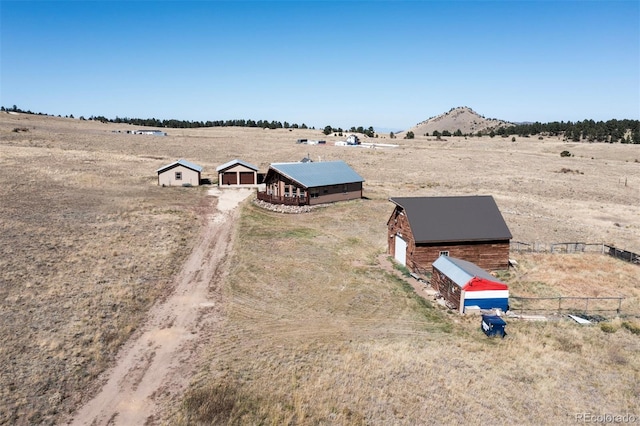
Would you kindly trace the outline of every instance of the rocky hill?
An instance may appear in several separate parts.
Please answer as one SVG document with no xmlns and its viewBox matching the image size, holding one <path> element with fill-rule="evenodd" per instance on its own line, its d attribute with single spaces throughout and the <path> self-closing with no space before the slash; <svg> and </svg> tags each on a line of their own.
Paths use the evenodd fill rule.
<svg viewBox="0 0 640 426">
<path fill-rule="evenodd" d="M 489 119 L 477 113 L 472 109 L 468 107 L 456 107 L 443 114 L 428 119 L 419 123 L 415 126 L 409 129 L 416 135 L 422 135 L 427 134 L 432 135 L 434 131 L 444 132 L 445 130 L 453 133 L 459 130 L 464 134 L 475 133 L 480 132 L 487 133 L 500 127 L 506 127 L 514 124 L 505 121 L 491 118 Z"/>
</svg>

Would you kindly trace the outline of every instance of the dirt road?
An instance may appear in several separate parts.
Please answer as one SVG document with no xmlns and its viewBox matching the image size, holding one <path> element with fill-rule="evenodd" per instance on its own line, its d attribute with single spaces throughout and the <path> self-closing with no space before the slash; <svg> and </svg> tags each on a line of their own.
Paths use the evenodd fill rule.
<svg viewBox="0 0 640 426">
<path fill-rule="evenodd" d="M 151 309 L 147 320 L 141 331 L 137 333 L 122 348 L 114 368 L 106 372 L 105 384 L 100 392 L 79 410 L 70 425 L 142 425 L 153 420 L 159 411 L 159 401 L 167 396 L 180 394 L 188 385 L 195 349 L 202 326 L 202 317 L 214 315 L 218 312 L 220 299 L 220 282 L 224 274 L 224 263 L 230 247 L 236 206 L 253 192 L 249 189 L 221 190 L 216 188 L 209 191 L 212 198 L 206 222 L 190 255 L 177 276 L 173 293 Z M 217 196 L 217 204 L 214 209 L 215 200 Z"/>
</svg>

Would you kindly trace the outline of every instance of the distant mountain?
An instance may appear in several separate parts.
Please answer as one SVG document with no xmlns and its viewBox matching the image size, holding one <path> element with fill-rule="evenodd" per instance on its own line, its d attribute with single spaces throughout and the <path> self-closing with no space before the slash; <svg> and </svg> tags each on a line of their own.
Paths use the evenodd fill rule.
<svg viewBox="0 0 640 426">
<path fill-rule="evenodd" d="M 408 130 L 413 132 L 416 136 L 427 134 L 432 135 L 434 131 L 442 132 L 446 130 L 453 133 L 459 130 L 464 134 L 467 134 L 480 132 L 487 133 L 500 127 L 506 127 L 515 125 L 505 121 L 491 118 L 489 119 L 482 116 L 469 107 L 456 107 L 443 114 L 428 119 L 419 123 Z"/>
</svg>

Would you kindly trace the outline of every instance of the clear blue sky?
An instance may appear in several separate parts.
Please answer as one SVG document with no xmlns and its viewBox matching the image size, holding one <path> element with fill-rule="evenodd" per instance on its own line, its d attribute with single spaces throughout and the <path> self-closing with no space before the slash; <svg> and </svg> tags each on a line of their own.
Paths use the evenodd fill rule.
<svg viewBox="0 0 640 426">
<path fill-rule="evenodd" d="M 396 130 L 405 129 L 456 106 L 468 106 L 486 117 L 517 121 L 640 119 L 640 1 L 174 1 L 0 1 L 0 105 L 58 115 L 124 117 L 195 120 L 264 119 L 322 127 L 370 126 Z"/>
</svg>

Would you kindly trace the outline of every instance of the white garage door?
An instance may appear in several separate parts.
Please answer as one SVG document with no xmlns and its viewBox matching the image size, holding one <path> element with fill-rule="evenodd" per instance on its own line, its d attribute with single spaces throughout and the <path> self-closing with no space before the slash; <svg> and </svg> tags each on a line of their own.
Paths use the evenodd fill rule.
<svg viewBox="0 0 640 426">
<path fill-rule="evenodd" d="M 395 258 L 397 262 L 406 267 L 406 258 L 407 244 L 400 236 L 396 235 L 395 240 Z"/>
</svg>

